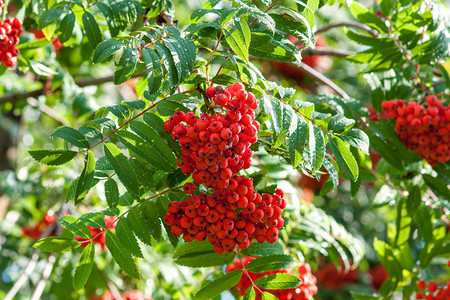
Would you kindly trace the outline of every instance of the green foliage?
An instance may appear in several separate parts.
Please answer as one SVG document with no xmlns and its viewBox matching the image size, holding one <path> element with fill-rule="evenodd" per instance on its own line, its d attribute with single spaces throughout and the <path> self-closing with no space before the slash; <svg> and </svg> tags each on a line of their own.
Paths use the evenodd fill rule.
<svg viewBox="0 0 450 300">
<path fill-rule="evenodd" d="M 48 237 L 40 240 L 33 245 L 33 247 L 39 249 L 44 252 L 49 252 L 62 253 L 73 250 L 73 249 L 77 248 L 80 244 L 76 241 L 71 238 L 65 237 Z"/>
<path fill-rule="evenodd" d="M 234 270 L 223 276 L 223 277 L 219 278 L 205 286 L 195 294 L 194 299 L 208 299 L 218 295 L 222 292 L 234 286 L 238 283 L 242 276 L 243 272 L 242 270 Z"/>
<path fill-rule="evenodd" d="M 261 288 L 271 290 L 286 289 L 290 289 L 298 287 L 301 284 L 301 280 L 297 276 L 289 274 L 279 273 L 277 274 L 265 275 L 255 280 L 255 284 Z"/>
</svg>

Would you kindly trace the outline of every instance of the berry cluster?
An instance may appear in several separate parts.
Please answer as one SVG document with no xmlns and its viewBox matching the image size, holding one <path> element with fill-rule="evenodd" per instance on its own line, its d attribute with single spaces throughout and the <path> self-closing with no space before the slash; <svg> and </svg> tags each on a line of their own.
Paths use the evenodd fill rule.
<svg viewBox="0 0 450 300">
<path fill-rule="evenodd" d="M 16 47 L 19 43 L 19 36 L 23 34 L 22 23 L 18 18 L 8 18 L 3 21 L 0 18 L 0 60 L 6 67 L 10 67 L 14 66 L 17 62 L 17 57 L 19 54 L 19 49 Z M 2 10 L 0 5 L 0 11 Z"/>
<path fill-rule="evenodd" d="M 105 250 L 106 248 L 105 238 L 106 236 L 106 230 L 105 230 L 101 228 L 96 228 L 89 226 L 87 226 L 92 236 L 94 244 L 98 244 L 101 245 L 102 249 Z M 115 222 L 117 218 L 118 217 L 110 216 L 105 216 L 104 220 L 107 228 L 110 230 L 114 230 L 115 228 Z M 81 247 L 86 247 L 88 243 L 89 239 L 86 239 L 78 236 L 74 238 L 79 242 L 84 242 Z"/>
<path fill-rule="evenodd" d="M 42 220 L 38 223 L 34 225 L 28 226 L 24 226 L 22 229 L 22 234 L 31 238 L 37 240 L 48 226 L 53 223 L 57 221 L 57 216 L 54 214 L 49 214 L 47 213 Z M 53 234 L 49 235 L 53 237 Z"/>
<path fill-rule="evenodd" d="M 355 269 L 345 273 L 343 266 L 343 262 L 341 262 L 341 268 L 339 269 L 332 263 L 321 265 L 314 275 L 316 276 L 319 284 L 324 287 L 328 289 L 338 289 L 350 283 L 354 283 L 359 281 L 359 270 Z"/>
<path fill-rule="evenodd" d="M 153 298 L 149 297 L 145 297 L 144 293 L 142 291 L 138 290 L 133 290 L 122 295 L 122 299 L 127 300 L 153 300 Z M 112 291 L 107 291 L 100 298 L 96 296 L 92 296 L 88 299 L 90 300 L 116 300 L 115 296 L 110 292 Z"/>
<path fill-rule="evenodd" d="M 233 175 L 230 179 L 227 188 L 216 190 L 212 195 L 203 194 L 189 196 L 189 200 L 180 202 L 174 201 L 170 203 L 167 213 L 164 218 L 164 222 L 171 227 L 171 233 L 177 236 L 183 235 L 183 239 L 187 242 L 195 240 L 202 241 L 207 240 L 214 245 L 214 251 L 218 253 L 233 252 L 236 246 L 242 249 L 247 249 L 254 239 L 261 243 L 265 241 L 273 243 L 278 239 L 278 229 L 282 228 L 285 220 L 281 217 L 282 209 L 286 207 L 286 202 L 283 198 L 284 194 L 279 188 L 274 195 L 266 194 L 262 195 L 254 190 L 252 180 L 243 176 Z M 195 191 L 195 184 L 187 183 L 184 188 L 184 193 L 191 194 Z"/>
<path fill-rule="evenodd" d="M 206 91 L 206 95 L 213 99 L 214 105 L 225 109 L 226 113 L 218 113 L 214 115 L 202 114 L 199 119 L 193 112 L 185 113 L 177 110 L 165 123 L 164 127 L 166 131 L 170 132 L 174 140 L 180 142 L 182 153 L 182 162 L 180 166 L 184 174 L 188 175 L 193 174 L 194 183 L 203 184 L 208 188 L 223 189 L 228 186 L 231 176 L 243 169 L 250 168 L 252 152 L 249 146 L 257 141 L 257 133 L 260 127 L 259 122 L 255 120 L 254 110 L 258 107 L 259 102 L 251 92 L 246 92 L 243 83 L 236 83 L 224 89 L 220 87 L 215 88 L 210 87 Z"/>
<path fill-rule="evenodd" d="M 259 289 L 274 295 L 279 299 L 286 300 L 308 300 L 313 299 L 313 297 L 318 291 L 316 284 L 316 279 L 312 273 L 309 264 L 303 262 L 297 269 L 298 275 L 302 282 L 300 286 L 294 289 L 278 290 L 271 290 Z M 260 273 L 244 272 L 243 276 L 234 288 L 240 296 L 244 295 L 247 289 L 251 286 L 254 281 L 260 277 L 267 275 L 279 273 L 296 274 L 292 268 L 263 272 Z M 243 265 L 239 259 L 236 259 L 233 263 L 228 266 L 226 270 L 227 273 L 238 269 L 243 269 Z M 251 261 L 255 259 L 251 257 L 244 257 L 243 259 L 244 267 Z M 256 293 L 256 299 L 262 299 L 262 296 L 258 289 L 255 289 Z"/>
<path fill-rule="evenodd" d="M 426 106 L 411 102 L 406 103 L 401 100 L 384 101 L 381 106 L 391 118 L 396 119 L 396 123 L 395 127 L 397 134 L 408 149 L 416 152 L 430 164 L 434 166 L 438 162 L 446 162 L 450 160 L 450 109 L 443 106 L 439 100 L 433 94 L 426 98 Z"/>
<path fill-rule="evenodd" d="M 447 283 L 440 286 L 435 282 L 433 281 L 428 284 L 425 280 L 420 280 L 416 282 L 417 287 L 421 290 L 423 290 L 423 292 L 417 292 L 415 296 L 417 298 L 415 299 L 437 300 L 446 300 L 450 299 L 450 279 Z"/>
</svg>

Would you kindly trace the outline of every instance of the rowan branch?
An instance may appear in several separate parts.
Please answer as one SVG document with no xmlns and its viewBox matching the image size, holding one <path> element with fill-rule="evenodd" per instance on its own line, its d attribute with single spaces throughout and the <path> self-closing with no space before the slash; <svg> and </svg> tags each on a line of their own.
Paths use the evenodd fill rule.
<svg viewBox="0 0 450 300">
<path fill-rule="evenodd" d="M 44 95 L 51 94 L 60 91 L 63 87 L 59 87 L 52 91 L 47 91 L 46 89 L 42 88 L 31 91 L 25 92 L 20 92 L 12 94 L 7 95 L 0 97 L 0 104 L 10 102 L 17 102 L 24 99 L 31 97 L 35 98 L 39 96 Z M 100 85 L 107 82 L 112 82 L 115 76 L 112 75 L 99 78 L 88 78 L 76 80 L 75 83 L 77 86 L 82 87 L 94 85 Z M 140 77 L 145 74 L 145 71 L 141 73 L 133 75 L 132 78 Z"/>
<path fill-rule="evenodd" d="M 356 54 L 356 52 L 345 50 L 338 49 L 324 48 L 314 48 L 316 49 L 311 48 L 307 48 L 302 51 L 302 55 L 313 55 L 328 56 L 345 57 L 350 56 Z"/>
<path fill-rule="evenodd" d="M 345 26 L 346 27 L 351 27 L 360 29 L 366 31 L 371 35 L 374 37 L 378 37 L 379 36 L 378 32 L 374 30 L 368 26 L 364 24 L 356 22 L 341 22 L 343 23 L 338 23 L 329 25 L 319 29 L 315 32 L 316 35 L 334 28 Z"/>
</svg>

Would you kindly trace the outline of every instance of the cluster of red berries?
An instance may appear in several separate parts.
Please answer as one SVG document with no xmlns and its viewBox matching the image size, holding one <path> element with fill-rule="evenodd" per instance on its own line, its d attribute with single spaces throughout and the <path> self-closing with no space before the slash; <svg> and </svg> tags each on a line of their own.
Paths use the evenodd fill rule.
<svg viewBox="0 0 450 300">
<path fill-rule="evenodd" d="M 165 130 L 171 133 L 174 140 L 180 142 L 182 154 L 182 162 L 178 164 L 185 175 L 193 174 L 194 183 L 203 184 L 208 188 L 219 189 L 225 189 L 230 181 L 232 175 L 238 173 L 240 170 L 250 168 L 252 152 L 249 146 L 257 141 L 257 133 L 260 127 L 259 122 L 255 120 L 254 110 L 258 107 L 259 102 L 251 92 L 246 92 L 243 83 L 236 83 L 224 89 L 220 86 L 216 88 L 209 87 L 205 94 L 213 100 L 212 106 L 222 108 L 224 114 L 217 111 L 215 115 L 203 114 L 199 118 L 192 112 L 185 113 L 177 110 L 164 125 Z"/>
<path fill-rule="evenodd" d="M 252 179 L 241 176 L 233 175 L 230 179 L 227 188 L 215 190 L 213 194 L 202 194 L 190 196 L 188 200 L 180 202 L 174 201 L 170 203 L 167 213 L 164 218 L 164 222 L 171 227 L 171 233 L 177 236 L 183 235 L 183 239 L 187 242 L 195 240 L 201 241 L 208 240 L 213 246 L 216 253 L 233 252 L 237 245 L 240 249 L 247 249 L 254 239 L 258 242 L 265 242 L 274 243 L 278 237 L 278 230 L 283 227 L 282 209 L 286 207 L 286 202 L 283 198 L 284 194 L 281 189 L 277 189 L 274 195 L 266 194 L 262 195 L 254 190 Z M 193 194 L 196 188 L 193 183 L 186 183 L 183 191 L 188 194 Z"/>
<path fill-rule="evenodd" d="M 22 23 L 18 18 L 8 18 L 3 21 L 0 18 L 0 60 L 6 67 L 10 67 L 14 66 L 17 62 L 17 57 L 19 54 L 19 49 L 16 47 L 19 43 L 19 36 L 23 34 Z M 0 12 L 2 9 L 0 6 Z"/>
<path fill-rule="evenodd" d="M 42 220 L 38 223 L 34 225 L 28 226 L 24 226 L 22 229 L 22 234 L 31 238 L 37 240 L 48 226 L 53 223 L 57 221 L 57 216 L 54 214 L 49 214 L 47 213 Z"/>
<path fill-rule="evenodd" d="M 87 226 L 90 232 L 93 239 L 94 244 L 98 244 L 101 245 L 102 249 L 105 250 L 106 248 L 105 238 L 106 236 L 106 230 L 105 230 L 101 228 L 96 228 L 89 226 Z M 114 230 L 115 228 L 117 217 L 111 216 L 105 216 L 104 220 L 107 228 L 110 230 Z M 88 243 L 89 239 L 86 239 L 78 236 L 74 238 L 79 242 L 83 242 L 81 247 L 86 247 Z"/>
<path fill-rule="evenodd" d="M 316 284 L 316 278 L 311 272 L 310 264 L 304 263 L 297 267 L 298 275 L 302 282 L 300 286 L 294 289 L 276 290 L 271 290 L 259 289 L 274 295 L 279 299 L 284 300 L 308 300 L 313 299 L 313 297 L 318 291 Z M 263 272 L 260 273 L 244 272 L 242 278 L 234 288 L 238 291 L 238 295 L 243 296 L 248 288 L 250 287 L 255 280 L 263 276 L 280 273 L 294 274 L 297 275 L 292 268 Z M 226 271 L 227 273 L 238 269 L 242 269 L 251 261 L 255 259 L 251 257 L 244 257 L 243 259 L 244 267 L 239 259 L 234 260 L 234 262 L 227 267 Z M 256 289 L 256 299 L 262 299 L 262 296 L 258 289 Z"/>
<path fill-rule="evenodd" d="M 414 102 L 410 102 L 406 103 L 401 100 L 384 101 L 381 106 L 391 118 L 396 119 L 396 123 L 395 127 L 397 134 L 408 149 L 416 152 L 430 164 L 434 166 L 438 162 L 446 162 L 450 160 L 450 108 L 444 107 L 440 101 L 433 95 L 431 95 L 426 98 L 427 105 L 421 105 Z"/>
<path fill-rule="evenodd" d="M 425 290 L 422 292 L 417 292 L 415 296 L 416 296 L 416 299 L 437 300 L 446 300 L 450 299 L 450 279 L 447 283 L 440 286 L 435 282 L 433 281 L 428 284 L 425 280 L 420 280 L 416 283 L 417 287 L 421 290 Z"/>
<path fill-rule="evenodd" d="M 138 290 L 133 290 L 122 295 L 122 299 L 127 300 L 153 300 L 153 298 L 149 297 L 145 297 L 144 293 L 142 291 Z M 108 291 L 100 297 L 100 298 L 96 296 L 92 296 L 88 299 L 90 300 L 116 300 L 115 296 L 110 292 L 112 291 Z"/>
<path fill-rule="evenodd" d="M 351 271 L 346 272 L 343 267 L 343 262 L 341 262 L 341 266 L 339 269 L 332 263 L 325 264 L 320 266 L 319 268 L 314 274 L 317 278 L 319 284 L 324 287 L 328 289 L 339 289 L 348 284 L 358 282 L 359 280 L 359 269 L 349 270 Z"/>
</svg>

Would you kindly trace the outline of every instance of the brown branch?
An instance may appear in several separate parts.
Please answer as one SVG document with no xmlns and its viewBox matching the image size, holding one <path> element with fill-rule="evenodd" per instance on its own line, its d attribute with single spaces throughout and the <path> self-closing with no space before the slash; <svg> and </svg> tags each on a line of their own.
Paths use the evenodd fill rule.
<svg viewBox="0 0 450 300">
<path fill-rule="evenodd" d="M 376 31 L 372 29 L 368 26 L 367 25 L 356 22 L 341 22 L 343 23 L 338 23 L 329 25 L 319 29 L 315 32 L 316 35 L 320 33 L 324 32 L 337 27 L 341 27 L 343 26 L 348 27 L 352 27 L 360 29 L 366 31 L 374 37 L 378 37 L 379 35 Z"/>
<path fill-rule="evenodd" d="M 302 51 L 303 56 L 304 55 L 315 55 L 328 56 L 345 57 L 350 56 L 356 54 L 356 52 L 345 50 L 338 49 L 322 48 L 314 48 L 316 49 L 311 48 L 307 48 Z"/>
<path fill-rule="evenodd" d="M 15 102 L 32 97 L 36 98 L 41 95 L 45 95 L 59 91 L 63 88 L 59 87 L 52 91 L 47 91 L 43 88 L 32 91 L 24 92 L 20 92 L 12 94 L 7 95 L 0 97 L 0 104 L 10 102 Z M 115 76 L 112 75 L 99 78 L 88 78 L 76 80 L 74 83 L 80 87 L 95 85 L 100 85 L 107 82 L 112 82 Z M 131 78 L 141 77 L 146 72 L 141 72 L 143 73 L 133 75 Z"/>
<path fill-rule="evenodd" d="M 46 105 L 44 104 L 39 104 L 39 102 L 34 98 L 30 97 L 27 99 L 27 103 L 33 107 L 37 108 L 42 112 L 50 117 L 61 125 L 68 126 L 70 125 L 66 120 L 62 118 L 52 109 Z"/>
</svg>

